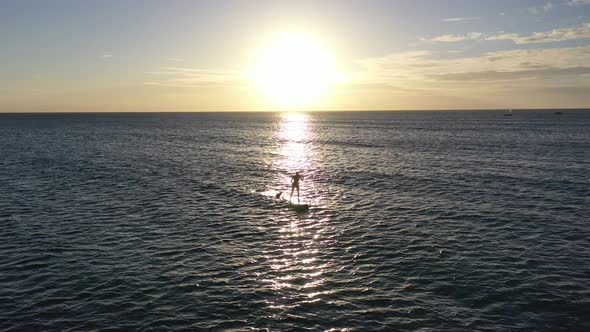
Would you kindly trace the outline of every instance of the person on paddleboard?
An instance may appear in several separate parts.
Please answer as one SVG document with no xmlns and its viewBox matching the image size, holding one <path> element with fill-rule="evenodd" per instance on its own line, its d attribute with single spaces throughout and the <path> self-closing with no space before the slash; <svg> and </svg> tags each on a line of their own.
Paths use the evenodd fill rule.
<svg viewBox="0 0 590 332">
<path fill-rule="evenodd" d="M 290 197 L 289 201 L 290 200 L 291 201 L 294 189 L 297 189 L 297 201 L 299 205 L 300 195 L 300 189 L 299 182 L 300 180 L 303 181 L 304 177 L 297 172 L 296 172 L 294 176 L 291 176 L 291 185 L 292 185 Z"/>
</svg>

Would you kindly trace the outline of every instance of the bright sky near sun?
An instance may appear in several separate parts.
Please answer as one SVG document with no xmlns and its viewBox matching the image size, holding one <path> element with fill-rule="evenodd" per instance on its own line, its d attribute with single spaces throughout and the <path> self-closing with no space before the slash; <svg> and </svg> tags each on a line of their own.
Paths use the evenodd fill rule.
<svg viewBox="0 0 590 332">
<path fill-rule="evenodd" d="M 2 0 L 0 4 L 0 112 L 41 111 L 65 112 L 78 111 L 242 111 L 299 109 L 312 110 L 360 110 L 590 107 L 590 0 L 453 0 L 382 0 L 263 1 L 99 0 Z"/>
</svg>

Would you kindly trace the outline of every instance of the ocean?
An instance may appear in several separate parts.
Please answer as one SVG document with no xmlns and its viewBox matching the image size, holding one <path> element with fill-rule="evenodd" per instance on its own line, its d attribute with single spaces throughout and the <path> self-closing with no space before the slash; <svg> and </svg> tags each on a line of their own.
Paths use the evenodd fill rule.
<svg viewBox="0 0 590 332">
<path fill-rule="evenodd" d="M 502 111 L 249 113 L 0 114 L 0 331 L 147 331 L 214 330 L 257 331 L 590 331 L 590 111 L 514 110 L 509 117 Z M 308 211 L 299 211 L 274 197 L 279 192 L 289 200 L 291 176 L 298 170 L 303 176 L 300 201 L 311 206 Z"/>
</svg>

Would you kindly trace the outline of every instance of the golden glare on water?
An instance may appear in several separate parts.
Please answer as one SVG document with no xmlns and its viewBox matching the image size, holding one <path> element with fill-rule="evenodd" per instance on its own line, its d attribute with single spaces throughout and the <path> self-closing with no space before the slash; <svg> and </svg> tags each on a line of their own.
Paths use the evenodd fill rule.
<svg viewBox="0 0 590 332">
<path fill-rule="evenodd" d="M 262 93 L 270 103 L 290 109 L 307 106 L 319 100 L 337 80 L 337 74 L 333 60 L 325 47 L 312 37 L 304 35 L 290 35 L 277 37 L 260 54 L 252 76 Z"/>
<path fill-rule="evenodd" d="M 276 166 L 286 174 L 282 180 L 289 184 L 290 176 L 297 172 L 302 172 L 305 177 L 307 172 L 313 168 L 310 162 L 309 155 L 312 151 L 311 143 L 313 135 L 309 125 L 309 119 L 308 115 L 301 113 L 294 113 L 288 112 L 281 115 L 282 119 L 281 126 L 278 135 L 279 140 L 283 142 L 278 152 L 281 157 Z M 310 179 L 303 181 L 302 190 L 302 194 L 307 192 L 311 184 Z"/>
<path fill-rule="evenodd" d="M 276 249 L 266 256 L 269 263 L 269 277 L 264 280 L 268 287 L 280 296 L 268 300 L 270 308 L 279 311 L 289 309 L 284 304 L 284 297 L 298 296 L 302 302 L 317 302 L 328 291 L 324 289 L 326 281 L 324 274 L 330 267 L 323 258 L 322 234 L 325 230 L 326 222 L 314 214 L 313 207 L 311 211 L 301 214 L 289 209 L 282 209 L 276 214 L 277 236 L 275 243 Z M 276 151 L 278 157 L 273 164 L 279 175 L 272 187 L 281 190 L 286 194 L 284 198 L 289 199 L 290 189 L 290 176 L 299 171 L 305 178 L 301 185 L 301 203 L 311 203 L 315 207 L 319 200 L 313 177 L 315 170 L 315 160 L 317 156 L 314 152 L 313 143 L 313 128 L 311 118 L 308 114 L 292 112 L 285 112 L 280 114 L 279 121 L 275 135 L 279 144 Z M 296 203 L 296 192 L 292 200 Z"/>
</svg>

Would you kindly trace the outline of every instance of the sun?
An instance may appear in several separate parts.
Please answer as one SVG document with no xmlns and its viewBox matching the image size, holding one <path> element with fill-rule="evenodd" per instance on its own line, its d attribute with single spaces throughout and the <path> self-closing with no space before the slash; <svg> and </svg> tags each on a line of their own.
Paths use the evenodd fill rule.
<svg viewBox="0 0 590 332">
<path fill-rule="evenodd" d="M 273 104 L 289 109 L 305 107 L 319 100 L 336 81 L 337 75 L 333 61 L 325 47 L 312 37 L 304 35 L 289 35 L 276 38 L 266 46 L 259 56 L 252 75 L 260 90 L 267 100 Z"/>
</svg>

